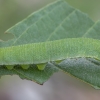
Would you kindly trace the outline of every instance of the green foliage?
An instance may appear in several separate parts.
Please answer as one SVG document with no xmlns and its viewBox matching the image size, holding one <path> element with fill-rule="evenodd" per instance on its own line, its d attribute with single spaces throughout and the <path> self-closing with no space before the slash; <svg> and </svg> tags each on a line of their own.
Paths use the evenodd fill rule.
<svg viewBox="0 0 100 100">
<path fill-rule="evenodd" d="M 42 84 L 49 79 L 49 77 L 55 72 L 59 72 L 57 71 L 61 70 L 80 79 L 96 88 L 100 88 L 100 39 L 99 41 L 100 35 L 99 36 L 100 30 L 100 21 L 96 22 L 96 23 L 91 20 L 87 15 L 72 7 L 68 5 L 65 1 L 59 0 L 57 0 L 57 1 L 47 6 L 32 14 L 28 17 L 11 28 L 6 31 L 6 33 L 11 33 L 16 37 L 12 40 L 8 40 L 10 41 L 4 42 L 0 41 L 0 76 L 5 75 L 13 75 L 15 74 L 19 75 L 22 79 L 26 79 L 34 81 L 40 84 Z M 7 70 L 10 69 L 12 70 Z"/>
</svg>

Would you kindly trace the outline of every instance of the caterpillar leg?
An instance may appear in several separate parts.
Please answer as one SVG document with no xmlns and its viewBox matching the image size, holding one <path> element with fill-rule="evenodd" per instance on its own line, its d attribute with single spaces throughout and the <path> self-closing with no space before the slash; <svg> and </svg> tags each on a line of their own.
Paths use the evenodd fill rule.
<svg viewBox="0 0 100 100">
<path fill-rule="evenodd" d="M 44 69 L 46 65 L 47 64 L 37 64 L 38 69 L 40 70 L 44 70 Z"/>
<path fill-rule="evenodd" d="M 29 67 L 29 65 L 22 65 L 20 66 L 24 69 L 28 69 Z"/>
<path fill-rule="evenodd" d="M 14 68 L 14 66 L 12 65 L 6 65 L 6 68 L 10 70 Z"/>
</svg>

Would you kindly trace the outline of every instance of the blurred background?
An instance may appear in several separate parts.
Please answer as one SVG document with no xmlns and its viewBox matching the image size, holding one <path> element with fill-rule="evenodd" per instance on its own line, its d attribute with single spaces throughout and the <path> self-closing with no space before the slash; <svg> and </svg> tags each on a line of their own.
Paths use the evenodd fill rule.
<svg viewBox="0 0 100 100">
<path fill-rule="evenodd" d="M 3 76 L 0 80 L 0 100 L 100 100 L 100 90 L 96 90 L 84 83 L 74 78 L 64 74 L 61 72 L 57 73 L 56 73 L 42 86 L 30 81 L 25 80 L 21 80 L 18 76 Z M 49 3 L 55 1 L 53 0 L 0 0 L 0 39 L 7 40 L 12 38 L 14 37 L 10 34 L 4 34 L 5 31 L 12 26 L 26 17 L 33 12 L 41 8 Z M 100 0 L 66 0 L 69 4 L 76 8 L 77 8 L 91 16 L 89 17 L 95 21 L 100 20 Z"/>
</svg>

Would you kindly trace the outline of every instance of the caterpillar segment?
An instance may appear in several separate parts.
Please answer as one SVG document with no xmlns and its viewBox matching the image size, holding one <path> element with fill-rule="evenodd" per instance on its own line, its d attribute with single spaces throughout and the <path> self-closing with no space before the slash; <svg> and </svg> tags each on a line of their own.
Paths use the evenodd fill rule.
<svg viewBox="0 0 100 100">
<path fill-rule="evenodd" d="M 46 66 L 46 64 L 44 63 L 42 64 L 37 64 L 38 69 L 40 70 L 44 70 Z"/>
<path fill-rule="evenodd" d="M 20 66 L 24 69 L 28 69 L 30 65 L 22 65 Z"/>
<path fill-rule="evenodd" d="M 11 65 L 10 65 L 6 65 L 6 68 L 10 70 L 11 70 L 15 67 Z"/>
</svg>

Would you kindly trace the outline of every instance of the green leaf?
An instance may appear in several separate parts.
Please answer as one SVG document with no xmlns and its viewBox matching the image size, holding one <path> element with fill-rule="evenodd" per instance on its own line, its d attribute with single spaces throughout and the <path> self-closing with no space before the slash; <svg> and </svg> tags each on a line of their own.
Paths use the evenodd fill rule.
<svg viewBox="0 0 100 100">
<path fill-rule="evenodd" d="M 100 88 L 99 72 L 100 54 L 100 34 L 100 21 L 96 22 L 96 23 L 91 20 L 87 15 L 76 9 L 68 5 L 65 1 L 61 0 L 58 0 L 32 14 L 25 19 L 6 31 L 7 33 L 11 33 L 16 37 L 12 40 L 8 40 L 10 41 L 4 42 L 0 41 L 0 63 L 1 67 L 0 71 L 0 75 L 11 75 L 15 74 L 19 75 L 22 79 L 26 79 L 34 81 L 41 84 L 48 80 L 48 79 L 53 73 L 58 71 L 61 70 L 74 76 L 86 82 L 96 88 Z M 37 69 L 36 65 L 45 64 L 46 64 L 44 70 L 41 70 Z M 9 70 L 3 66 L 7 66 L 8 65 L 15 66 L 12 70 Z M 29 69 L 22 69 L 23 65 L 30 65 Z M 59 63 L 55 63 L 59 61 L 61 62 Z"/>
<path fill-rule="evenodd" d="M 97 89 L 97 88 L 100 89 L 100 61 L 94 60 L 96 59 L 88 58 L 72 58 L 70 59 L 70 58 L 63 61 L 58 65 L 56 64 L 57 67 L 66 73 L 77 78 L 82 79 L 80 80 L 84 81 Z"/>
<path fill-rule="evenodd" d="M 16 40 L 14 39 L 10 40 L 9 40 L 5 42 L 6 41 L 0 41 L 0 47 L 8 47 L 12 45 L 12 43 Z"/>
<path fill-rule="evenodd" d="M 53 73 L 58 72 L 58 70 L 52 63 L 48 63 L 46 67 L 43 71 L 39 70 L 38 69 L 36 65 L 30 65 L 29 69 L 25 70 L 27 69 L 20 68 L 22 67 L 18 65 L 17 66 L 13 66 L 15 67 L 11 70 L 7 70 L 6 66 L 0 66 L 0 77 L 4 75 L 15 75 L 15 74 L 20 76 L 20 78 L 30 80 L 42 85 L 42 84 L 48 80 L 49 77 L 50 79 L 50 77 Z"/>
</svg>

